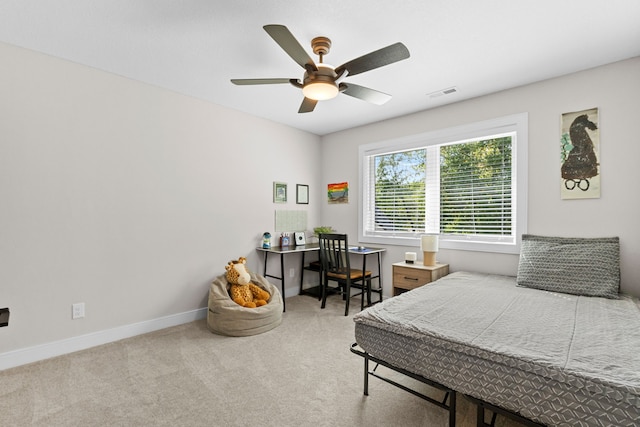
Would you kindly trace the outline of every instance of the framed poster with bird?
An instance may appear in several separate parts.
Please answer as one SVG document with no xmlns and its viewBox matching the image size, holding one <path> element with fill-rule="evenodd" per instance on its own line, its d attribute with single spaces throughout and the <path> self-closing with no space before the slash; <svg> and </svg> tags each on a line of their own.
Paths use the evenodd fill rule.
<svg viewBox="0 0 640 427">
<path fill-rule="evenodd" d="M 561 114 L 561 199 L 575 199 L 600 198 L 600 158 L 599 117 L 598 108 Z"/>
</svg>

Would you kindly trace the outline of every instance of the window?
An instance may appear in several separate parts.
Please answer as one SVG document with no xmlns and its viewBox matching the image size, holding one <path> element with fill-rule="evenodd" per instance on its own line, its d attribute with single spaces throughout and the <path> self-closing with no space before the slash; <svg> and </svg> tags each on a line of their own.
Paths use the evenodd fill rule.
<svg viewBox="0 0 640 427">
<path fill-rule="evenodd" d="M 426 233 L 439 233 L 442 248 L 514 253 L 519 251 L 520 236 L 526 231 L 526 172 L 527 114 L 521 114 L 391 141 L 360 146 L 361 198 L 359 221 L 359 239 L 364 242 L 419 246 L 419 235 Z"/>
</svg>

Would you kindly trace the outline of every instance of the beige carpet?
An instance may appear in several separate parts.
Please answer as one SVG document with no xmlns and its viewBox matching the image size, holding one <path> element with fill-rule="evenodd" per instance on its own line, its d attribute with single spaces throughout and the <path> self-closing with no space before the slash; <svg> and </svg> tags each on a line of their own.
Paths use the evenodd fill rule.
<svg viewBox="0 0 640 427">
<path fill-rule="evenodd" d="M 298 296 L 287 299 L 287 311 L 280 326 L 264 334 L 241 338 L 217 336 L 208 331 L 204 320 L 198 321 L 32 364 L 0 372 L 0 426 L 346 426 L 446 426 L 448 419 L 445 411 L 375 378 L 370 379 L 370 396 L 363 396 L 363 360 L 348 350 L 355 337 L 352 316 L 343 316 L 344 306 L 339 296 L 329 297 L 326 310 L 320 310 L 320 303 L 310 296 Z M 459 396 L 458 426 L 475 426 L 475 408 Z M 514 426 L 519 425 L 499 418 L 497 426 Z M 414 383 L 409 379 L 398 376 L 404 383 Z"/>
</svg>

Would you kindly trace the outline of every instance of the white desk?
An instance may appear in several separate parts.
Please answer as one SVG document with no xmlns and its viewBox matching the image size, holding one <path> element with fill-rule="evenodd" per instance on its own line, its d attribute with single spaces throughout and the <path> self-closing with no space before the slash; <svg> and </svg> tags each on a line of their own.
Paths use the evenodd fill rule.
<svg viewBox="0 0 640 427">
<path fill-rule="evenodd" d="M 284 259 L 285 255 L 297 253 L 301 253 L 300 294 L 305 293 L 302 288 L 303 284 L 304 270 L 306 269 L 305 254 L 309 252 L 319 252 L 319 244 L 315 243 L 305 244 L 307 245 L 297 246 L 293 245 L 286 247 L 274 246 L 270 248 L 265 248 L 259 247 L 255 249 L 264 253 L 264 267 L 263 276 L 272 278 L 281 281 L 283 307 L 283 311 L 286 311 L 285 302 L 285 280 Z M 362 271 L 366 271 L 366 261 L 368 255 L 377 255 L 377 272 L 372 272 L 371 280 L 378 279 L 378 288 L 371 290 L 380 295 L 379 301 L 382 301 L 383 295 L 382 289 L 381 272 L 381 254 L 387 249 L 381 248 L 364 247 L 362 250 L 352 245 L 349 250 L 350 255 L 362 255 Z M 278 254 L 280 257 L 280 275 L 278 276 L 267 273 L 268 257 L 269 254 Z"/>
</svg>

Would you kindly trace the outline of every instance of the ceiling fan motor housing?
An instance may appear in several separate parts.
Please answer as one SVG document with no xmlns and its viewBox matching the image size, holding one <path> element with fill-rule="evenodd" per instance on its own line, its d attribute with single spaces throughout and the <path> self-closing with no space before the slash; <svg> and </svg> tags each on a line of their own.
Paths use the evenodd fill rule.
<svg viewBox="0 0 640 427">
<path fill-rule="evenodd" d="M 322 82 L 335 83 L 337 76 L 335 72 L 333 67 L 327 64 L 319 63 L 316 65 L 318 70 L 312 73 L 305 72 L 303 81 L 304 85 L 313 82 Z"/>
<path fill-rule="evenodd" d="M 339 91 L 336 81 L 338 77 L 332 66 L 323 63 L 323 57 L 329 53 L 331 46 L 331 40 L 326 37 L 320 36 L 312 39 L 311 44 L 313 52 L 320 57 L 320 61 L 316 65 L 317 71 L 309 71 L 305 72 L 303 80 L 303 92 L 308 97 L 319 100 L 329 99 L 335 97 Z"/>
<path fill-rule="evenodd" d="M 303 82 L 303 94 L 308 98 L 319 100 L 324 100 L 333 98 L 339 93 L 339 89 L 336 83 L 337 75 L 332 67 L 326 64 L 318 63 L 317 66 L 317 71 L 309 73 L 310 72 L 305 72 Z"/>
</svg>

